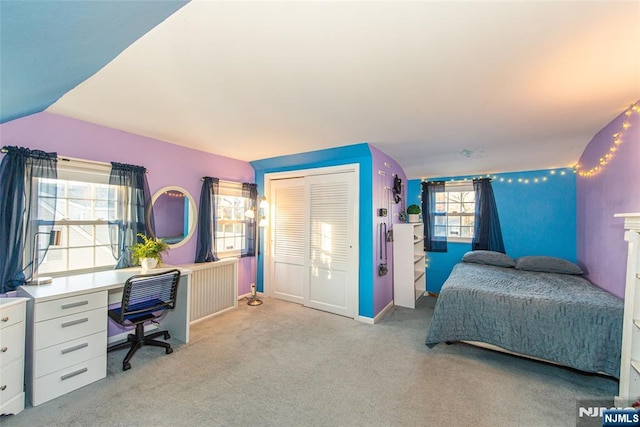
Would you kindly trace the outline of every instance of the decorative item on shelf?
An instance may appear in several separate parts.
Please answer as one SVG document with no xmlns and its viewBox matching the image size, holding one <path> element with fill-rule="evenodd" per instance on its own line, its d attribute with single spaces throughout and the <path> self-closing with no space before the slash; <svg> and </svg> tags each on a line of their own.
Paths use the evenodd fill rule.
<svg viewBox="0 0 640 427">
<path fill-rule="evenodd" d="M 410 223 L 416 223 L 420 222 L 420 216 L 421 210 L 420 206 L 416 204 L 412 204 L 407 207 L 408 221 Z"/>
<path fill-rule="evenodd" d="M 162 265 L 162 254 L 169 252 L 169 245 L 159 238 L 150 238 L 138 232 L 137 236 L 143 239 L 143 243 L 138 243 L 131 247 L 132 255 L 134 263 L 140 263 L 143 270 L 149 270 Z"/>
<path fill-rule="evenodd" d="M 32 260 L 33 266 L 31 279 L 26 282 L 27 285 L 37 285 L 48 284 L 52 282 L 52 277 L 38 277 L 37 272 L 39 265 L 36 260 L 38 245 L 38 235 L 49 235 L 49 246 L 59 246 L 61 239 L 61 232 L 58 230 L 52 230 L 48 232 L 36 232 L 34 235 Z"/>
</svg>

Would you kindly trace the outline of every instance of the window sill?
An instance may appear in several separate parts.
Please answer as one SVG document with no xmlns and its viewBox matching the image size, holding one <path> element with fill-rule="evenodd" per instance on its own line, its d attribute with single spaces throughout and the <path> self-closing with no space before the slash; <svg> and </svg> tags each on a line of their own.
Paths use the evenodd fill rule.
<svg viewBox="0 0 640 427">
<path fill-rule="evenodd" d="M 447 237 L 447 242 L 450 243 L 460 243 L 471 244 L 473 239 L 469 238 L 451 237 Z"/>
</svg>

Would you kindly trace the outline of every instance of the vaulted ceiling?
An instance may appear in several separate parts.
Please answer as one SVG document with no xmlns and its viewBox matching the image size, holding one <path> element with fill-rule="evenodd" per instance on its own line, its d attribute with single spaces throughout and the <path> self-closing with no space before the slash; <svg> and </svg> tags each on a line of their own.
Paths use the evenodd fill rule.
<svg viewBox="0 0 640 427">
<path fill-rule="evenodd" d="M 1 0 L 0 106 L 2 122 L 47 109 L 46 111 L 246 161 L 365 142 L 372 144 L 398 161 L 410 178 L 512 171 L 573 166 L 594 134 L 640 96 L 640 1 L 578 1 L 409 1 L 405 2 L 295 1 L 97 1 L 63 2 Z"/>
</svg>

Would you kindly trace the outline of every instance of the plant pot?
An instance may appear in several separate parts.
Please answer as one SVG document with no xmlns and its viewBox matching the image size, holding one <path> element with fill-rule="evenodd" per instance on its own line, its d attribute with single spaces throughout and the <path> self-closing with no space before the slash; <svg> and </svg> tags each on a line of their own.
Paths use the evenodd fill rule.
<svg viewBox="0 0 640 427">
<path fill-rule="evenodd" d="M 408 222 L 411 223 L 416 223 L 420 222 L 420 215 L 418 214 L 408 214 Z"/>
<path fill-rule="evenodd" d="M 158 262 L 159 261 L 155 258 L 143 258 L 139 260 L 142 268 L 142 270 L 148 270 L 153 269 L 157 266 Z"/>
</svg>

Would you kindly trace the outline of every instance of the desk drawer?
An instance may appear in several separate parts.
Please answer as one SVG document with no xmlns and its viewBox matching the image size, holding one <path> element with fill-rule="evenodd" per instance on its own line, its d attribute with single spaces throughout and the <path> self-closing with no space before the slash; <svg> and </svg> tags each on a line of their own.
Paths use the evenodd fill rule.
<svg viewBox="0 0 640 427">
<path fill-rule="evenodd" d="M 35 322 L 39 322 L 59 317 L 96 309 L 107 305 L 107 291 L 101 291 L 92 293 L 57 299 L 36 304 L 34 318 Z"/>
<path fill-rule="evenodd" d="M 2 308 L 0 311 L 0 328 L 4 334 L 4 329 L 25 320 L 25 308 L 24 304 L 15 304 L 8 307 Z"/>
<path fill-rule="evenodd" d="M 36 323 L 34 337 L 34 350 L 39 350 L 50 346 L 59 344 L 106 330 L 107 326 L 107 308 L 105 304 L 101 308 Z"/>
<path fill-rule="evenodd" d="M 10 327 L 3 328 L 0 334 L 0 368 L 4 367 L 8 363 L 24 355 L 25 341 L 25 322 L 15 323 Z"/>
<path fill-rule="evenodd" d="M 31 401 L 33 407 L 103 378 L 106 376 L 106 363 L 107 357 L 105 352 L 101 356 L 69 367 L 34 380 Z"/>
<path fill-rule="evenodd" d="M 3 403 L 7 402 L 19 394 L 23 392 L 24 362 L 24 358 L 19 358 L 1 369 L 0 370 L 0 407 Z"/>
<path fill-rule="evenodd" d="M 105 330 L 97 333 L 60 344 L 52 346 L 36 351 L 34 357 L 33 376 L 37 378 L 96 357 L 106 353 L 107 349 L 107 331 Z"/>
</svg>

